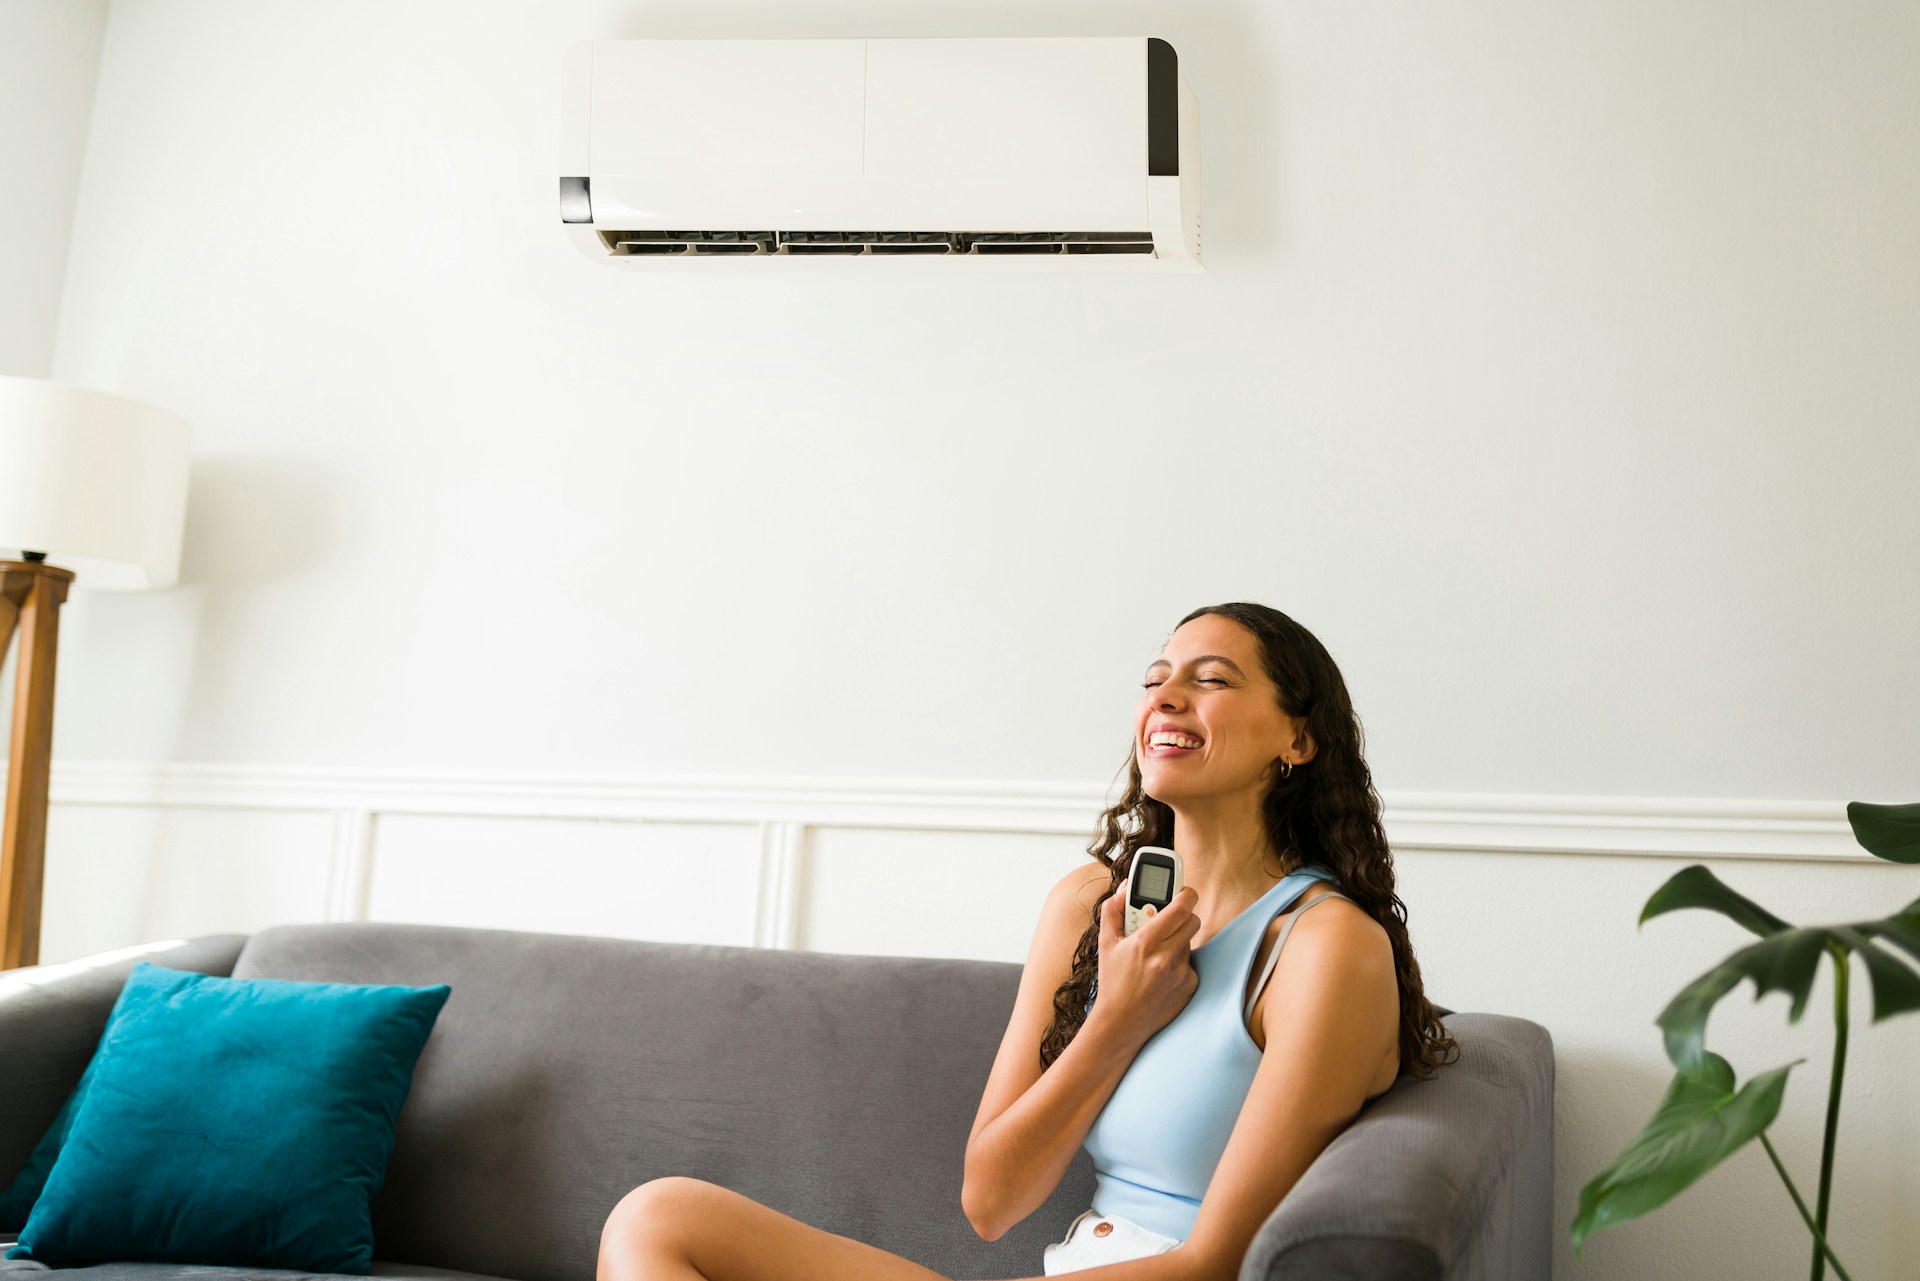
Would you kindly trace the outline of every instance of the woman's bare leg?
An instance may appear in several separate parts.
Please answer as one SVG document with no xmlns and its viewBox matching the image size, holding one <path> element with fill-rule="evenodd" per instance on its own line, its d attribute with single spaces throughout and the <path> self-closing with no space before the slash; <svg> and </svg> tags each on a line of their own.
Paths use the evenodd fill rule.
<svg viewBox="0 0 1920 1281">
<path fill-rule="evenodd" d="M 602 1230 L 596 1281 L 949 1281 L 936 1272 L 876 1247 L 818 1229 L 735 1192 L 701 1180 L 676 1176 L 653 1180 L 631 1191 L 614 1209 Z"/>
<path fill-rule="evenodd" d="M 613 1244 L 604 1230 L 597 1268 L 597 1281 L 707 1281 L 676 1247 L 641 1241 Z"/>
</svg>

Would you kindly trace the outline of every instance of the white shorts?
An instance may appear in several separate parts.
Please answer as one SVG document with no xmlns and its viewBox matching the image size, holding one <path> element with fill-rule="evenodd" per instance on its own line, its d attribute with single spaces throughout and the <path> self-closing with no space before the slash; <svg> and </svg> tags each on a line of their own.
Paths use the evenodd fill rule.
<svg viewBox="0 0 1920 1281">
<path fill-rule="evenodd" d="M 1129 1220 L 1116 1216 L 1100 1216 L 1090 1207 L 1075 1219 L 1062 1240 L 1046 1247 L 1043 1254 L 1044 1275 L 1050 1277 L 1093 1267 L 1157 1255 L 1171 1250 L 1182 1242 L 1151 1231 Z"/>
</svg>

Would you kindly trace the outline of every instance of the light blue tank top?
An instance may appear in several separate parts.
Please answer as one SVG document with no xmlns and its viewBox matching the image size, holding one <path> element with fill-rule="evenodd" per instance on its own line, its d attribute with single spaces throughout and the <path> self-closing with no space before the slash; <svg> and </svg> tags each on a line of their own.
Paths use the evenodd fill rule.
<svg viewBox="0 0 1920 1281">
<path fill-rule="evenodd" d="M 1144 1044 L 1088 1133 L 1084 1144 L 1097 1169 L 1093 1208 L 1101 1216 L 1121 1216 L 1159 1234 L 1183 1241 L 1189 1239 L 1202 1199 L 1227 1143 L 1263 1056 L 1245 1023 L 1245 996 L 1254 958 L 1270 923 L 1317 880 L 1338 883 L 1330 870 L 1312 863 L 1288 875 L 1190 954 L 1199 982 L 1187 1005 Z"/>
</svg>

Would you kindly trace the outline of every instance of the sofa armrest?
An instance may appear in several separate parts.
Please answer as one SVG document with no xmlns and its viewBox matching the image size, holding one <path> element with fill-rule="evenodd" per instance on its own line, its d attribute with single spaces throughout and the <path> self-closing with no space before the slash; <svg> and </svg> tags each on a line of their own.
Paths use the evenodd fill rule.
<svg viewBox="0 0 1920 1281">
<path fill-rule="evenodd" d="M 1530 1281 L 1550 1274 L 1552 1265 L 1553 1113 L 1554 1065 L 1551 1037 L 1545 1028 L 1528 1020 L 1494 1014 L 1464 1013 L 1442 1019 L 1460 1046 L 1460 1057 L 1423 1082 L 1404 1076 L 1333 1140 L 1264 1223 L 1243 1260 L 1239 1281 L 1292 1281 L 1367 1278 L 1371 1281 L 1450 1281 L 1469 1277 L 1495 1281 Z"/>
<path fill-rule="evenodd" d="M 122 949 L 63 963 L 0 971 L 0 1190 L 5 1190 L 53 1121 L 94 1054 L 111 1010 L 135 964 L 143 960 L 171 968 L 228 977 L 247 935 L 210 935 L 179 943 Z"/>
</svg>

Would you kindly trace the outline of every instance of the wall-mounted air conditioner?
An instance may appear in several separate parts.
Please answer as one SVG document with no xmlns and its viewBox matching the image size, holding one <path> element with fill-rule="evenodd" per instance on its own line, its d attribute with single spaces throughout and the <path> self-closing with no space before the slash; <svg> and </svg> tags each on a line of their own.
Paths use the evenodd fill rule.
<svg viewBox="0 0 1920 1281">
<path fill-rule="evenodd" d="M 560 214 L 567 234 L 594 260 L 630 268 L 710 268 L 723 262 L 1017 268 L 1201 270 L 1198 106 L 1169 44 L 1157 38 L 918 39 L 598 40 L 572 45 L 565 57 Z"/>
</svg>

